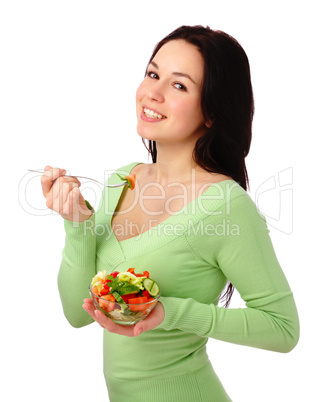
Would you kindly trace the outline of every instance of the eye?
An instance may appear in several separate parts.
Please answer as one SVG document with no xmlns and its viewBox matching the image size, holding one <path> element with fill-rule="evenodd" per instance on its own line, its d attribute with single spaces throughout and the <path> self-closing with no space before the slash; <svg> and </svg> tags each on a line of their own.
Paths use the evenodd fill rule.
<svg viewBox="0 0 311 402">
<path fill-rule="evenodd" d="M 174 87 L 179 90 L 183 91 L 187 91 L 187 88 L 182 84 L 178 82 L 177 82 L 173 84 Z"/>
<path fill-rule="evenodd" d="M 159 78 L 157 74 L 156 73 L 152 71 L 148 71 L 147 74 L 147 76 L 153 79 L 157 79 Z"/>
</svg>

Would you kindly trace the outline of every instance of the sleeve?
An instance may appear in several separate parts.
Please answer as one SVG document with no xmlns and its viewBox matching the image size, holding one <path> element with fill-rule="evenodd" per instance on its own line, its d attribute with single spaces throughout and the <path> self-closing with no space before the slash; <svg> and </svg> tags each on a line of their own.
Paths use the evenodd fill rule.
<svg viewBox="0 0 311 402">
<path fill-rule="evenodd" d="M 92 279 L 96 273 L 96 236 L 93 230 L 90 230 L 90 227 L 94 227 L 95 215 L 93 214 L 86 222 L 77 223 L 65 220 L 64 225 L 66 234 L 65 241 L 65 246 L 63 250 L 63 256 L 58 275 L 58 287 L 65 316 L 72 326 L 78 328 L 90 324 L 93 320 L 82 307 L 83 303 L 83 299 L 89 297 L 88 287 Z"/>
<path fill-rule="evenodd" d="M 95 220 L 100 220 L 101 212 L 100 208 L 96 213 L 88 201 L 85 200 L 86 205 L 94 214 L 85 222 L 78 223 L 65 220 L 64 224 L 66 235 L 65 242 L 65 246 L 63 250 L 63 256 L 58 275 L 58 286 L 61 300 L 65 316 L 71 325 L 77 328 L 85 326 L 93 322 L 93 320 L 87 312 L 82 307 L 84 299 L 89 297 L 88 287 L 92 279 L 97 274 L 96 265 L 96 239 Z M 114 203 L 117 200 L 113 197 L 118 197 L 118 192 L 112 192 L 112 196 L 104 196 L 104 189 L 100 205 L 103 206 L 106 199 Z M 119 173 L 128 173 L 139 162 L 134 162 L 118 170 Z M 114 184 L 119 182 L 118 176 L 114 174 L 109 177 L 108 182 Z"/>
<path fill-rule="evenodd" d="M 187 236 L 188 242 L 196 255 L 202 260 L 219 268 L 238 291 L 245 302 L 246 308 L 226 308 L 200 303 L 192 299 L 182 299 L 170 297 L 160 297 L 165 311 L 165 319 L 158 328 L 162 328 L 166 330 L 177 329 L 188 332 L 193 332 L 202 337 L 209 337 L 237 344 L 285 353 L 291 351 L 297 343 L 299 338 L 299 319 L 293 295 L 275 254 L 265 219 L 257 210 L 256 206 L 249 196 L 245 192 L 245 196 L 238 197 L 230 201 L 230 211 L 226 217 L 232 225 L 236 225 L 236 233 L 223 236 L 191 236 Z M 206 224 L 219 224 L 219 215 L 206 217 Z"/>
</svg>

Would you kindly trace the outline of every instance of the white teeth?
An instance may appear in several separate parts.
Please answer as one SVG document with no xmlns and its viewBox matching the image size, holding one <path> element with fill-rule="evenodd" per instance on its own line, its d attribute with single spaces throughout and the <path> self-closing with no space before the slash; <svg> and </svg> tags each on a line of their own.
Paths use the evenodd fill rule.
<svg viewBox="0 0 311 402">
<path fill-rule="evenodd" d="M 155 112 L 146 108 L 143 109 L 146 116 L 150 118 L 162 119 L 163 117 L 162 115 Z"/>
</svg>

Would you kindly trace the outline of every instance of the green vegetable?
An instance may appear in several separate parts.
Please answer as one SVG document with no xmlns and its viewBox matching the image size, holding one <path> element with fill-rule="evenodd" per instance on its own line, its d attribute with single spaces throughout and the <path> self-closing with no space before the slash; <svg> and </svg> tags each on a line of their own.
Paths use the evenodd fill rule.
<svg viewBox="0 0 311 402">
<path fill-rule="evenodd" d="M 110 293 L 114 293 L 112 292 L 117 291 L 120 286 L 123 286 L 123 282 L 121 285 L 121 283 L 119 284 L 117 276 L 115 279 L 112 275 L 108 275 L 107 278 L 107 279 L 111 281 L 109 283 L 108 281 L 108 286 L 112 288 L 110 292 Z"/>
<path fill-rule="evenodd" d="M 112 294 L 116 300 L 116 302 L 122 304 L 120 303 L 124 303 L 125 304 L 124 300 L 122 298 L 119 293 L 115 292 L 112 293 Z"/>
<path fill-rule="evenodd" d="M 149 291 L 149 294 L 153 297 L 157 296 L 157 295 L 159 292 L 159 287 L 157 283 L 151 279 L 147 278 L 143 280 L 143 282 L 145 289 Z"/>
<path fill-rule="evenodd" d="M 123 286 L 118 289 L 118 293 L 122 296 L 126 295 L 127 294 L 138 293 L 140 289 L 136 286 L 128 283 L 125 283 L 127 284 Z"/>
<path fill-rule="evenodd" d="M 119 281 L 123 281 L 130 282 L 130 284 L 137 286 L 139 289 L 144 290 L 143 282 L 146 278 L 145 276 L 139 277 L 135 277 L 137 276 L 129 272 L 123 272 L 125 273 L 120 273 L 117 278 L 118 278 Z"/>
<path fill-rule="evenodd" d="M 101 290 L 102 286 L 101 280 L 105 280 L 106 276 L 106 271 L 104 270 L 97 273 L 92 280 L 91 285 L 91 287 L 97 286 L 98 287 L 99 285 L 99 291 Z"/>
</svg>

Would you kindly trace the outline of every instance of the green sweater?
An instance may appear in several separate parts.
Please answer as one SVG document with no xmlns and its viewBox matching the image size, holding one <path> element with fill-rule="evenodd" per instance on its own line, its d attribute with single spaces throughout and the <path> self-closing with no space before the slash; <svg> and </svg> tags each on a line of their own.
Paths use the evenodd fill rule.
<svg viewBox="0 0 311 402">
<path fill-rule="evenodd" d="M 88 285 L 96 272 L 105 269 L 108 273 L 114 271 L 124 271 L 135 266 L 136 272 L 149 271 L 161 288 L 161 301 L 165 311 L 164 321 L 156 328 L 133 338 L 112 334 L 104 329 L 104 372 L 111 401 L 146 402 L 230 401 L 213 370 L 206 353 L 206 344 L 209 337 L 237 344 L 281 352 L 288 352 L 293 349 L 299 339 L 299 322 L 293 295 L 276 257 L 269 235 L 265 219 L 259 212 L 248 194 L 234 180 L 226 180 L 211 186 L 199 197 L 167 220 L 138 236 L 118 242 L 111 229 L 111 219 L 124 188 L 105 188 L 99 210 L 87 221 L 77 225 L 65 220 L 66 240 L 58 279 L 59 289 L 65 315 L 73 327 L 84 326 L 92 322 L 91 317 L 82 309 L 83 299 L 88 296 Z M 217 306 L 220 294 L 228 280 L 233 284 L 245 302 L 246 308 L 226 308 Z M 137 163 L 133 163 L 117 171 L 122 174 L 129 173 Z M 117 183 L 119 180 L 115 174 L 110 177 L 109 183 Z"/>
</svg>

